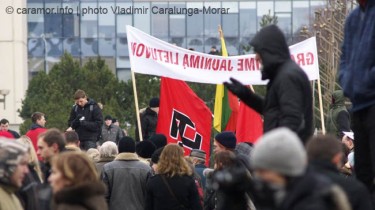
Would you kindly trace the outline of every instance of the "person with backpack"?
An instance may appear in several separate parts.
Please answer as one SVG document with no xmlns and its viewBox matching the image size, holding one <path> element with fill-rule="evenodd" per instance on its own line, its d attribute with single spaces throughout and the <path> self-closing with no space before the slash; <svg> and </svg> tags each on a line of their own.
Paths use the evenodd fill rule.
<svg viewBox="0 0 375 210">
<path fill-rule="evenodd" d="M 68 122 L 68 127 L 67 131 L 75 130 L 79 136 L 80 142 L 80 148 L 83 150 L 87 150 L 91 148 L 96 148 L 96 143 L 101 133 L 101 127 L 103 123 L 103 118 L 101 109 L 95 101 L 89 98 L 83 90 L 77 90 L 74 95 L 75 104 L 72 109 L 70 115 Z"/>
</svg>

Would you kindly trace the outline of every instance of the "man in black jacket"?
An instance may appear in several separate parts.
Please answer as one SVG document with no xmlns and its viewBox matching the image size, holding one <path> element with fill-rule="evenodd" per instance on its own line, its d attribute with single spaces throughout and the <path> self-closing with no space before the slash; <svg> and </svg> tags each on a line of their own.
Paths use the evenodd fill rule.
<svg viewBox="0 0 375 210">
<path fill-rule="evenodd" d="M 267 92 L 265 98 L 255 94 L 249 89 L 238 81 L 232 78 L 230 79 L 232 83 L 225 82 L 224 84 L 230 91 L 236 95 L 246 104 L 264 116 L 264 133 L 278 127 L 287 127 L 298 134 L 298 135 L 304 143 L 313 134 L 312 115 L 313 111 L 312 104 L 312 90 L 307 76 L 304 72 L 290 57 L 290 53 L 284 36 L 280 29 L 274 25 L 270 25 L 260 30 L 255 36 L 250 43 L 253 46 L 256 53 L 256 58 L 262 63 L 263 67 L 261 71 L 262 76 L 262 80 L 268 79 Z"/>
<path fill-rule="evenodd" d="M 156 132 L 157 123 L 159 108 L 159 102 L 160 102 L 159 98 L 155 97 L 150 100 L 149 105 L 140 115 L 140 116 L 142 135 L 143 140 L 147 140 L 151 138 Z M 136 140 L 139 141 L 140 139 L 138 132 L 138 127 L 136 130 Z"/>
<path fill-rule="evenodd" d="M 308 141 L 306 147 L 309 160 L 311 167 L 314 171 L 327 177 L 334 183 L 341 187 L 346 194 L 353 210 L 371 210 L 372 208 L 371 200 L 369 192 L 363 184 L 355 179 L 350 177 L 346 177 L 340 174 L 339 170 L 342 166 L 343 151 L 342 147 L 342 143 L 336 139 L 332 136 L 321 136 L 314 137 Z"/>
<path fill-rule="evenodd" d="M 75 130 L 79 136 L 80 142 L 80 148 L 83 150 L 87 150 L 91 148 L 96 148 L 96 143 L 98 139 L 101 132 L 101 128 L 103 121 L 102 111 L 94 100 L 88 98 L 86 94 L 83 90 L 77 90 L 74 95 L 75 104 L 72 109 L 70 115 L 68 122 L 68 127 L 67 131 Z"/>
</svg>

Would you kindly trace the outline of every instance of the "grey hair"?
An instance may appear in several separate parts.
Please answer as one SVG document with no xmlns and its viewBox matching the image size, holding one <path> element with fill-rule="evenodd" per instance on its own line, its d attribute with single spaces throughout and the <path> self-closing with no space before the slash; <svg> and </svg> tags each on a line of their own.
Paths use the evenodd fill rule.
<svg viewBox="0 0 375 210">
<path fill-rule="evenodd" d="M 99 149 L 100 156 L 101 158 L 116 157 L 118 153 L 118 149 L 116 144 L 114 142 L 110 141 L 105 141 Z"/>
</svg>

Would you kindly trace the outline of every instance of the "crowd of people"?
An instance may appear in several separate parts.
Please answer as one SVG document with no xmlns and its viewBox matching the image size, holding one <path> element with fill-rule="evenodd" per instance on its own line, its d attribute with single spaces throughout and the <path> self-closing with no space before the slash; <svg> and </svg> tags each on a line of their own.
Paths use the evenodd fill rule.
<svg viewBox="0 0 375 210">
<path fill-rule="evenodd" d="M 338 141 L 336 137 L 331 135 L 314 135 L 304 144 L 297 134 L 287 128 L 277 128 L 263 135 L 255 145 L 246 142 L 238 143 L 235 134 L 229 131 L 223 131 L 215 136 L 211 169 L 208 164 L 210 158 L 204 150 L 194 149 L 188 154 L 184 154 L 183 147 L 177 144 L 168 144 L 165 135 L 157 134 L 151 139 L 137 143 L 132 137 L 124 136 L 116 143 L 112 141 L 105 141 L 99 148 L 97 157 L 89 153 L 90 149 L 86 151 L 80 149 L 78 135 L 75 131 L 62 132 L 52 128 L 39 135 L 36 152 L 30 139 L 25 135 L 16 140 L 0 138 L 0 209 L 41 209 L 90 209 L 169 210 L 179 209 L 206 210 L 237 209 L 249 210 L 288 209 L 335 209 L 339 210 L 354 209 L 363 210 L 372 209 L 371 196 L 365 185 L 343 170 L 348 162 L 343 145 L 347 146 L 347 134 L 343 138 L 343 142 Z M 39 163 L 37 155 L 41 156 Z"/>
<path fill-rule="evenodd" d="M 115 210 L 119 209 L 136 210 L 298 210 L 374 210 L 375 148 L 374 144 L 375 88 L 374 66 L 375 5 L 372 1 L 361 0 L 358 7 L 347 17 L 339 75 L 341 89 L 332 93 L 332 108 L 328 114 L 328 135 L 313 133 L 312 91 L 307 76 L 297 64 L 291 60 L 289 51 L 284 35 L 276 25 L 270 25 L 260 30 L 251 41 L 256 57 L 262 64 L 262 79 L 269 80 L 265 98 L 261 97 L 234 78 L 224 84 L 233 94 L 264 117 L 264 133 L 255 144 L 238 141 L 234 132 L 224 131 L 216 134 L 212 142 L 212 155 L 198 148 L 192 149 L 187 155 L 180 144 L 167 143 L 167 136 L 156 132 L 159 98 L 150 99 L 149 107 L 141 111 L 141 136 L 131 137 L 122 131 L 111 116 L 103 117 L 101 107 L 82 90 L 77 90 L 74 95 L 75 104 L 72 108 L 65 132 L 54 128 L 47 129 L 45 115 L 36 111 L 31 117 L 32 125 L 25 135 L 20 135 L 15 131 L 9 129 L 9 121 L 5 119 L 0 120 L 0 210 L 83 210 Z M 346 106 L 344 96 L 349 98 L 352 106 L 349 112 Z M 216 48 L 212 47 L 211 54 L 217 54 Z"/>
</svg>

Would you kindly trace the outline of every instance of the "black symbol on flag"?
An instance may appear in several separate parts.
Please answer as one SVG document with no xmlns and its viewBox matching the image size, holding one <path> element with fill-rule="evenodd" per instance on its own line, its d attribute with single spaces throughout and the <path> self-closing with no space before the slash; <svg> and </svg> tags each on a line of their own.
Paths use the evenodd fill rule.
<svg viewBox="0 0 375 210">
<path fill-rule="evenodd" d="M 181 142 L 178 142 L 179 145 L 182 141 L 183 147 L 187 147 L 191 149 L 201 149 L 202 137 L 202 135 L 197 132 L 196 129 L 195 125 L 189 117 L 183 113 L 173 109 L 173 113 L 171 122 L 170 131 L 170 136 L 174 139 L 178 140 L 178 136 L 182 137 L 181 138 Z M 193 130 L 193 138 L 191 138 L 189 134 L 188 136 L 189 131 Z"/>
</svg>

